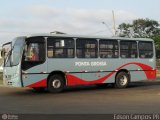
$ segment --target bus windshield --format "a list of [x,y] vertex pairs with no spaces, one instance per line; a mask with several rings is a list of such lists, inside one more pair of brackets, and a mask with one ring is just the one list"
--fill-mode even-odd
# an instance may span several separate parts
[[23,48],[25,41],[21,39],[16,39],[14,40],[12,41],[14,42],[7,43],[3,45],[3,54],[2,52],[4,59],[4,66],[7,67],[18,65],[19,61],[20,62],[23,50]]
[[3,58],[4,66],[11,66],[9,65],[10,63],[10,59],[9,61],[11,49],[12,44],[11,46],[11,42],[10,42],[8,43],[7,43],[2,46],[2,50],[1,54]]
[[11,65],[14,66],[18,65],[21,60],[22,55],[23,51],[23,49],[25,41],[21,39],[16,39],[16,40],[12,49],[11,53],[10,57],[11,55],[10,59],[11,57]]

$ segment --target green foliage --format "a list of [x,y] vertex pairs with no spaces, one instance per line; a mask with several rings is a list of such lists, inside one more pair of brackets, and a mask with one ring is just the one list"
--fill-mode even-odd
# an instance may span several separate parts
[[148,19],[135,19],[137,20],[133,20],[133,22],[131,24],[125,23],[120,24],[118,28],[119,32],[118,31],[118,36],[124,37],[128,37],[143,38],[153,38],[151,39],[155,40],[157,50],[158,49],[160,49],[160,25],[157,21]]
[[124,23],[120,24],[118,28],[119,30],[119,36],[123,36],[122,35],[125,37],[141,37],[150,38],[154,36],[155,35],[156,35],[160,34],[160,30],[159,26],[160,26],[157,21],[148,19],[136,19],[138,20],[133,20],[132,24]]
[[130,33],[129,28],[133,26],[131,24],[123,23],[121,24],[120,24],[118,28],[120,31],[119,36],[124,37],[130,37]]
[[156,56],[159,60],[160,58],[160,35],[156,35],[151,38],[155,41],[156,49]]
[[155,41],[156,47],[159,51],[160,49],[160,35],[155,35],[151,38]]

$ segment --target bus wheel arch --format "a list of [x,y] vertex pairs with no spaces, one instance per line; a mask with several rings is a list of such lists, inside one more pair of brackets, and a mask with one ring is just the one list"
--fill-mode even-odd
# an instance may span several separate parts
[[55,93],[62,92],[64,88],[65,85],[66,87],[66,83],[65,74],[61,71],[54,71],[50,73],[47,78],[47,88],[49,92]]
[[115,76],[115,87],[118,88],[126,88],[130,82],[131,81],[131,77],[130,72],[126,69],[122,69],[118,71]]

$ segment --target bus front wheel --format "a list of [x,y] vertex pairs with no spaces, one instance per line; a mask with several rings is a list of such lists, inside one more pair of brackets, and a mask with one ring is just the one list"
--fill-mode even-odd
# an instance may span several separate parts
[[56,74],[54,75],[49,78],[48,85],[48,91],[52,93],[58,93],[63,91],[65,85],[64,78],[62,75]]
[[121,72],[116,75],[115,86],[117,88],[126,88],[128,86],[129,82],[129,74],[128,74],[125,72]]

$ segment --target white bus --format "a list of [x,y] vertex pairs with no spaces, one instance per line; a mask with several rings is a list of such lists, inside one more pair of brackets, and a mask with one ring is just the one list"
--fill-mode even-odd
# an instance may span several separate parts
[[94,84],[100,85],[107,83],[113,83],[116,87],[121,88],[127,87],[130,82],[144,80],[153,80],[156,76],[155,51],[155,47],[153,39],[137,38],[128,38],[114,37],[108,38],[104,37],[82,36],[76,36],[66,35],[60,34],[62,35],[39,35],[34,36],[18,37],[9,43],[3,45],[3,49],[6,49],[6,45],[11,48],[7,48],[8,52],[6,54],[4,65],[4,72],[3,76],[4,84],[8,86],[21,87],[28,87],[33,88],[36,90],[41,90],[46,88],[50,92],[61,92],[65,86],[85,85]]

